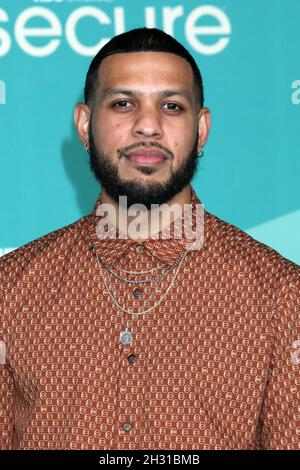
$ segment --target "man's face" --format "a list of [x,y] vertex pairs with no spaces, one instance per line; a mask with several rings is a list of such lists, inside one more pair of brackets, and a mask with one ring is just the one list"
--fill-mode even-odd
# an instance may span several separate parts
[[192,178],[196,168],[198,150],[200,146],[199,135],[199,118],[201,113],[197,104],[192,69],[186,60],[174,54],[158,52],[138,52],[136,53],[122,53],[109,56],[100,64],[98,85],[96,89],[89,126],[89,143],[92,169],[108,194],[117,202],[119,196],[127,196],[129,205],[135,203],[142,203],[149,207],[151,203],[161,204],[168,201],[188,184]]

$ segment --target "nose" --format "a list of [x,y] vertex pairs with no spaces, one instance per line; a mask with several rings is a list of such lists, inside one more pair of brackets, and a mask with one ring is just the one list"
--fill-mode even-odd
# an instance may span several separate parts
[[135,115],[135,120],[133,125],[132,132],[135,137],[151,137],[159,139],[163,136],[163,131],[162,127],[161,118],[159,112],[155,107],[151,105],[140,107],[140,108]]

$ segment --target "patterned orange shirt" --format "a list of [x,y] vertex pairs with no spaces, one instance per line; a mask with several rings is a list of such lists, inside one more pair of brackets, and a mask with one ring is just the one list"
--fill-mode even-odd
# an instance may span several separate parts
[[[189,449],[299,449],[300,340],[299,321],[300,267],[282,257],[274,250],[256,241],[242,231],[204,211],[204,246],[180,258],[185,248],[185,239],[149,239],[145,241],[100,239],[95,230],[99,220],[96,209],[101,200],[101,194],[92,213],[68,226],[46,235],[0,258],[1,289],[0,362],[0,449]],[[120,343],[120,336],[127,326],[133,340],[127,344]],[[121,311],[116,304],[129,311],[151,310],[135,317]],[[192,189],[192,205],[201,203]],[[147,283],[136,282],[150,277],[159,278]],[[149,271],[146,275],[134,274],[140,271]],[[135,282],[125,282],[119,277]]]

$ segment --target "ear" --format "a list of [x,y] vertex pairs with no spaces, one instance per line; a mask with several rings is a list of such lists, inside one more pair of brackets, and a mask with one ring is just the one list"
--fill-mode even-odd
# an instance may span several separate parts
[[87,149],[88,148],[89,136],[89,130],[91,115],[91,111],[88,105],[87,105],[83,103],[77,103],[76,108],[75,106],[73,117],[74,117],[74,121],[80,141],[81,141],[86,148]]
[[199,149],[204,147],[207,141],[211,125],[211,115],[209,109],[204,107],[200,109],[198,118],[199,122],[199,133],[198,138],[199,136],[198,147],[198,151],[199,151],[201,150]]

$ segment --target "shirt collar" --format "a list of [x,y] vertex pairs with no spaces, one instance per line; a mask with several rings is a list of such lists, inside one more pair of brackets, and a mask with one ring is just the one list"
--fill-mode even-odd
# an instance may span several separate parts
[[[182,217],[177,219],[166,229],[162,232],[159,232],[157,239],[152,238],[142,241],[138,241],[128,238],[120,239],[118,229],[114,227],[116,237],[112,239],[99,236],[99,223],[102,218],[95,213],[102,203],[102,196],[100,192],[91,214],[91,222],[89,225],[89,236],[90,242],[106,264],[112,266],[117,263],[119,258],[126,254],[132,245],[143,245],[144,250],[148,251],[161,262],[170,265],[187,249],[187,245],[192,242],[186,235],[185,225],[182,231],[182,236],[178,238],[178,227],[182,226]],[[192,186],[191,188],[191,202],[192,230],[195,231],[196,225],[196,205],[201,205],[200,199],[197,196]],[[203,209],[203,218],[205,213]]]

